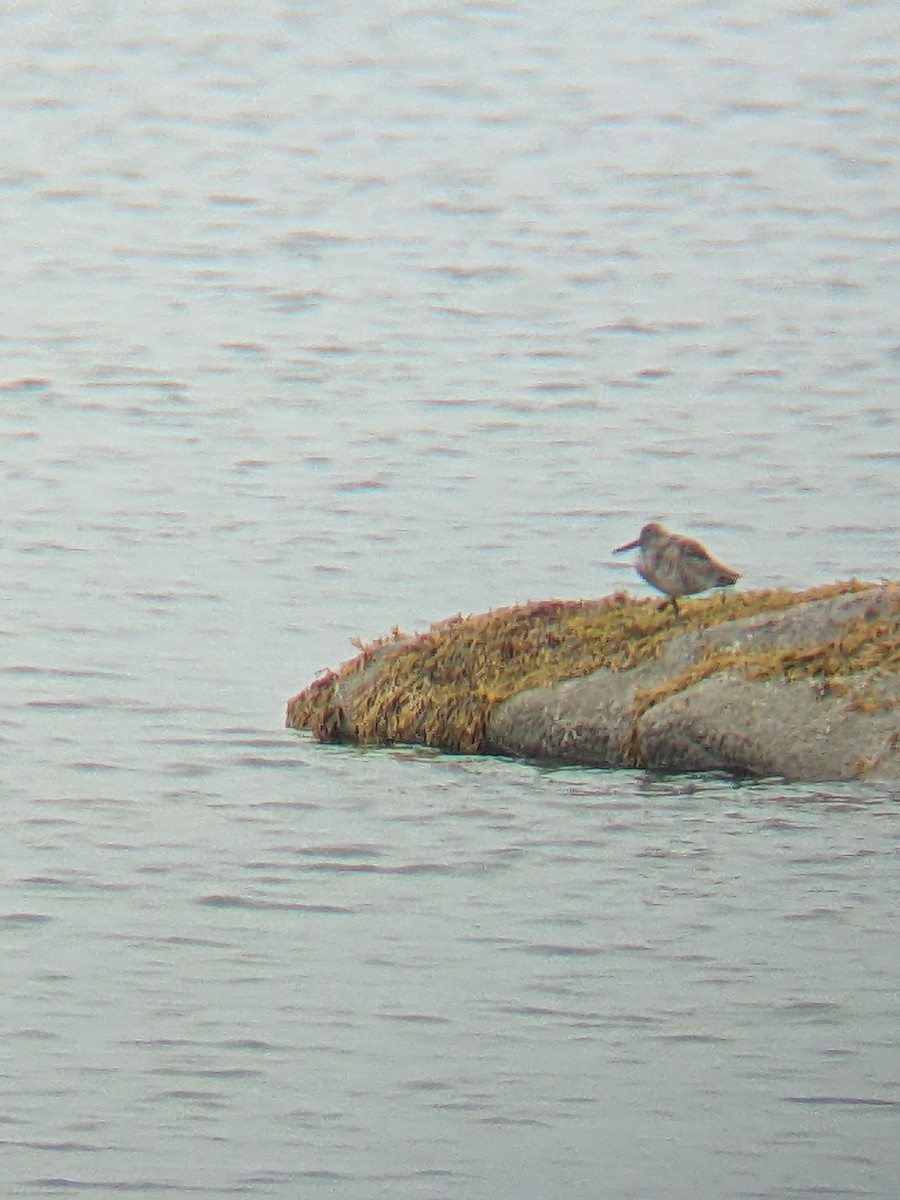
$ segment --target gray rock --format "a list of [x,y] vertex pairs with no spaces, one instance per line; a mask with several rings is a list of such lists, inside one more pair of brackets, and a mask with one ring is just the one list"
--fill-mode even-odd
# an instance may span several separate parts
[[[651,708],[639,722],[638,742],[642,761],[649,768],[664,771],[723,770],[760,777],[777,776],[799,781],[849,780],[863,776],[900,777],[900,761],[892,740],[898,732],[897,710],[857,711],[847,694],[832,694],[818,681],[748,680],[731,670],[713,676]],[[900,684],[895,682],[891,689],[881,688],[882,697],[900,704]]]
[[[651,769],[674,772],[716,770],[805,781],[868,778],[900,783],[900,677],[894,672],[792,680],[783,677],[752,679],[736,668],[734,660],[763,651],[810,647],[836,640],[862,617],[883,630],[883,620],[897,622],[899,589],[886,587],[831,598],[676,635],[665,644],[659,658],[619,673],[602,668],[584,678],[515,695],[494,709],[488,725],[488,750],[503,754],[613,767],[640,764]],[[722,667],[652,704],[639,716],[642,689],[654,689],[716,654],[726,655]]]

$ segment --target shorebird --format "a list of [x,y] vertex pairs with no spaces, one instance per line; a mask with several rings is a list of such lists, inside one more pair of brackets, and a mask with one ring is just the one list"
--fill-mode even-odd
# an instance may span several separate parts
[[666,595],[671,602],[676,618],[679,614],[678,597],[696,594],[711,588],[732,586],[740,575],[715,559],[698,541],[683,535],[672,533],[657,523],[650,523],[643,527],[638,538],[617,548],[614,553],[635,549],[639,549],[636,567],[638,574],[650,585]]

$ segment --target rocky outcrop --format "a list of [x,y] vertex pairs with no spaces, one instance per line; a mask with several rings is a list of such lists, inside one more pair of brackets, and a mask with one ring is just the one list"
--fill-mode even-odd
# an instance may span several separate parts
[[[446,748],[607,767],[639,766],[666,772],[720,771],[801,781],[866,779],[900,785],[900,583],[869,586],[854,583],[800,594],[746,593],[726,603],[697,601],[681,623],[657,612],[654,605],[619,596],[588,604],[553,602],[443,624],[414,639],[399,638],[366,650],[338,672],[312,685],[288,704],[288,723],[328,740],[417,741]],[[600,667],[571,669],[572,639],[579,645],[601,641]],[[442,634],[476,655],[470,663],[456,648],[441,658]],[[460,712],[470,745],[451,731]],[[560,678],[553,652],[565,660],[560,669],[578,677]],[[520,687],[508,664],[521,662]]]
[[607,766],[641,765],[659,771],[719,770],[808,781],[882,777],[900,781],[900,672],[886,669],[808,673],[792,679],[790,670],[765,672],[765,652],[794,650],[799,664],[815,648],[833,644],[838,655],[842,638],[852,629],[860,637],[860,620],[870,625],[871,644],[892,636],[896,655],[898,594],[877,589],[724,623],[707,630],[674,635],[657,657],[622,673],[601,669],[583,678],[552,687],[524,692],[499,705],[488,724],[488,748],[492,752]]

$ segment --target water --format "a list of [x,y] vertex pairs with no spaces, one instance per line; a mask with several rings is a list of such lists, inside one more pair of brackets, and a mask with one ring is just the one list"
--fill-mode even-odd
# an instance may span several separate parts
[[0,1178],[6,1195],[420,1197],[895,1197],[898,1167],[896,796],[860,786],[818,789],[567,770],[398,750],[358,752],[316,746],[281,729],[285,699],[362,639],[532,597],[601,595],[637,580],[610,552],[654,517],[702,538],[754,586],[897,576],[897,81],[891,4],[484,5],[237,3],[6,7],[0,80],[4,263],[0,421],[6,503],[0,581],[0,756],[3,808]]

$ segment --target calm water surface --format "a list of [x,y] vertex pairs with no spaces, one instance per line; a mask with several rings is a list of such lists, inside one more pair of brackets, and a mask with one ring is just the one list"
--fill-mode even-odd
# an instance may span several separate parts
[[400,750],[361,752],[319,747],[281,729],[286,696],[354,651],[349,641],[529,598],[600,595],[638,581],[609,552],[653,517],[702,537],[754,587],[897,575],[898,433],[898,85],[894,4],[696,3],[318,5],[313,3],[10,5],[0,19],[0,196],[7,286],[0,297],[0,424],[6,517],[0,542],[0,764],[2,771],[0,1179],[4,1196],[332,1196],[356,1200],[895,1197],[900,1163],[897,930],[900,805],[885,791],[565,770]]

